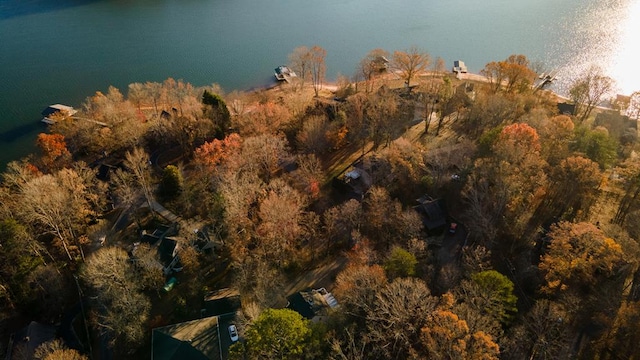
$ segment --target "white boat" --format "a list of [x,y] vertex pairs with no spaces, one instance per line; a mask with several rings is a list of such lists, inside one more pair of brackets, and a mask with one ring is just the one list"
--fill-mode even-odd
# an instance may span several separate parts
[[290,77],[291,78],[297,76],[295,72],[286,66],[280,66],[275,69],[275,76],[277,80],[282,81],[288,81]]
[[77,113],[77,110],[70,106],[59,104],[54,104],[49,106],[44,110],[41,113],[43,117],[41,121],[47,124],[51,125],[56,123],[56,119],[51,117],[59,114],[63,116],[72,116]]

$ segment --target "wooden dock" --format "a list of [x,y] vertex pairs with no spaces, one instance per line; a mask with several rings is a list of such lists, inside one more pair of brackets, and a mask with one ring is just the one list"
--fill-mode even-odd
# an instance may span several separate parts
[[108,127],[110,126],[106,123],[102,122],[92,119],[88,118],[78,117],[72,116],[71,118],[75,120],[81,120],[90,122],[104,127]]

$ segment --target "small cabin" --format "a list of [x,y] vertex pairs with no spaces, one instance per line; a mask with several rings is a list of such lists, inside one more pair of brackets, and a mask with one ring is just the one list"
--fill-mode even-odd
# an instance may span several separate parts
[[467,68],[464,62],[460,60],[456,60],[455,62],[454,60],[452,71],[455,73],[467,73]]

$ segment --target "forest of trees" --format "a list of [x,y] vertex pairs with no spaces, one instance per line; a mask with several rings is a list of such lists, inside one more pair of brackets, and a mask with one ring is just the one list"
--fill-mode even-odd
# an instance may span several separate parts
[[[574,82],[569,93],[573,113],[559,113],[556,95],[537,86],[535,68],[523,54],[490,63],[481,71],[487,81],[469,81],[447,72],[442,61],[415,47],[390,54],[381,48],[370,51],[356,67],[352,79],[340,78],[335,86],[326,86],[325,50],[317,46],[295,48],[288,59],[298,78],[268,90],[225,93],[218,85],[196,87],[181,80],[130,84],[124,91],[113,87],[85,99],[78,118],[61,117],[37,138],[38,153],[8,164],[0,182],[0,249],[1,353],[12,351],[12,359],[100,359],[101,348],[110,348],[114,358],[149,358],[152,328],[199,318],[205,293],[227,287],[240,291],[242,304],[237,323],[241,339],[229,349],[231,359],[637,359],[640,355],[640,161],[636,122],[640,107],[639,92],[607,109],[600,107],[610,97],[614,82],[594,67]],[[341,304],[320,322],[311,322],[285,306],[288,285],[326,263],[340,264],[327,287]],[[79,303],[84,311],[76,327],[81,344],[73,346],[59,339],[42,345],[32,354],[15,343],[9,348],[9,335],[33,321],[56,325]],[[141,236],[168,222],[159,212],[159,203],[175,215],[181,272],[166,276],[155,248],[140,242]],[[427,195],[446,204],[446,225],[433,229],[425,226],[415,200]],[[372,180],[359,196],[350,196],[341,179],[356,161]],[[213,253],[199,248],[198,231],[204,229],[216,247]],[[170,276],[178,278],[177,291],[161,290]]]

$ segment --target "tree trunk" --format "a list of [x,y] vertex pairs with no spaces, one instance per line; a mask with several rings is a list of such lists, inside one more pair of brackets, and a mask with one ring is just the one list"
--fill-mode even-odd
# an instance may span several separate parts
[[68,249],[66,242],[63,237],[59,235],[60,236],[58,236],[61,241],[63,245],[63,247],[70,261],[74,260],[73,259]]
[[[623,224],[633,204],[635,204],[637,198],[640,194],[640,185],[639,187],[636,179],[629,187],[621,201],[613,220],[614,223],[621,225]],[[633,194],[631,197],[630,195],[633,190]]]

